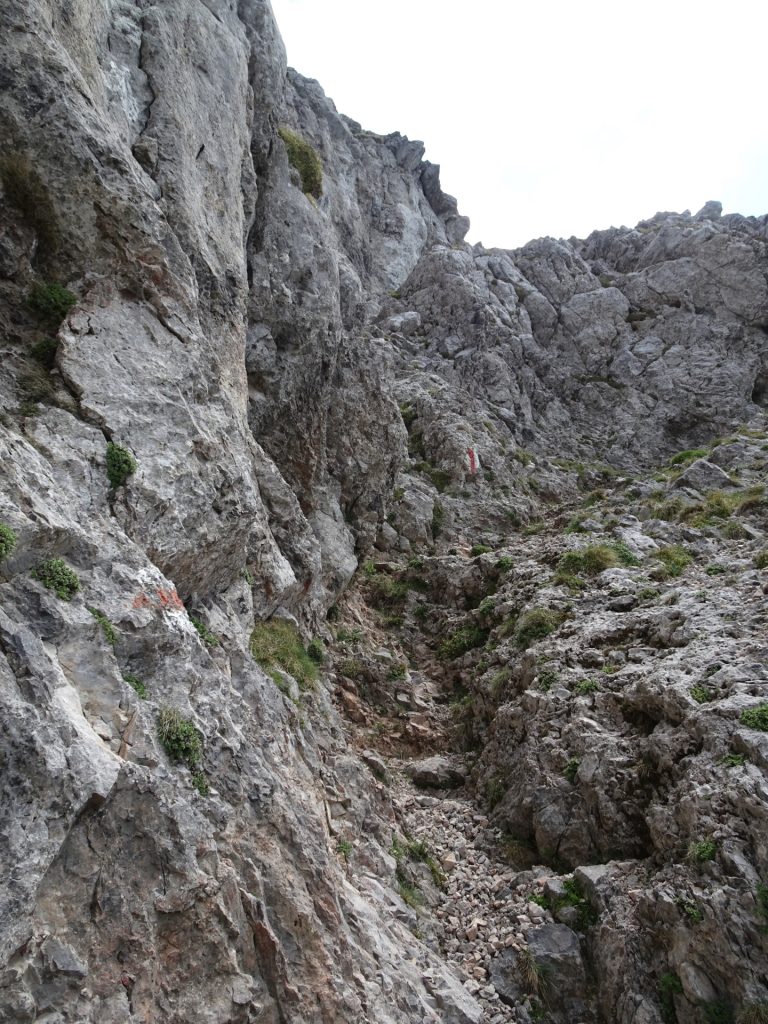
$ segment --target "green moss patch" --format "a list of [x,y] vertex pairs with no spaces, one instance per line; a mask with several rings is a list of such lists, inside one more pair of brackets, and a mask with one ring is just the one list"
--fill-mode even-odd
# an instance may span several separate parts
[[321,198],[323,178],[322,164],[318,155],[310,143],[287,127],[282,126],[277,130],[286,148],[289,162],[299,173],[302,183],[302,190],[316,199]]

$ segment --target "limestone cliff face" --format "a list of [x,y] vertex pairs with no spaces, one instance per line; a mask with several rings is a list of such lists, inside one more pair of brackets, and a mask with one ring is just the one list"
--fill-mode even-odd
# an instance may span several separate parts
[[[388,361],[363,334],[366,306],[399,275],[385,257],[402,239],[403,277],[428,240],[446,241],[445,215],[435,214],[420,185],[420,147],[370,136],[342,121],[313,85],[287,79],[283,49],[268,3],[45,3],[4,5],[0,19],[5,52],[2,113],[6,187],[2,209],[2,522],[16,533],[17,549],[2,563],[2,935],[4,1020],[182,1021],[407,1020],[431,999],[420,977],[432,954],[410,963],[410,933],[384,907],[395,897],[349,886],[335,848],[332,794],[339,794],[379,860],[390,844],[388,803],[350,757],[326,690],[316,692],[317,715],[297,711],[247,653],[252,622],[280,607],[314,623],[356,568],[355,550],[381,523],[406,435],[387,385]],[[318,146],[347,146],[348,177],[316,208],[294,183],[277,127],[296,120],[298,110],[316,126]],[[174,708],[201,731],[211,794],[198,798],[187,771],[171,765],[157,743],[156,719],[160,707]],[[67,284],[78,300],[61,326],[42,324],[26,303],[35,281]],[[36,563],[59,556],[78,574],[81,592],[64,602],[30,576]],[[110,489],[105,462],[108,440],[133,452],[138,468],[122,487]],[[472,1001],[449,974],[435,983],[458,1019],[472,1019]],[[29,350],[47,331],[59,336],[55,367],[49,378]],[[46,224],[11,186],[20,175],[28,195],[44,197]],[[372,213],[365,202],[389,176],[392,196]],[[188,611],[220,638],[215,648],[200,640]],[[107,643],[90,607],[114,623],[116,644]],[[140,700],[124,677],[142,680],[149,698]]]
[[[288,69],[268,0],[81,0],[8,0],[0,11],[3,56],[0,103],[0,522],[16,540],[0,561],[0,1016],[7,1020],[57,1022],[478,1022],[484,1012],[436,950],[413,935],[413,916],[392,887],[394,812],[389,791],[355,755],[333,701],[333,676],[306,690],[277,673],[286,696],[248,650],[254,624],[270,617],[331,640],[324,621],[371,545],[405,557],[440,539],[447,546],[471,527],[501,536],[511,517],[535,517],[548,497],[574,493],[574,471],[546,456],[637,468],[758,414],[768,401],[768,219],[722,217],[714,206],[568,242],[543,239],[513,253],[465,244],[467,224],[417,142],[374,135],[338,113],[317,84]],[[278,129],[288,127],[312,145],[324,168],[322,197],[306,196]],[[202,756],[170,759],[157,728],[170,708],[200,737]],[[70,601],[46,586],[41,563],[60,558],[80,579]],[[136,468],[114,487],[106,466],[109,443],[133,454]],[[358,839],[354,875],[338,851],[342,834]],[[70,308],[44,306],[56,282],[76,298]],[[533,490],[524,447],[543,461]],[[469,448],[483,467],[473,474]]]

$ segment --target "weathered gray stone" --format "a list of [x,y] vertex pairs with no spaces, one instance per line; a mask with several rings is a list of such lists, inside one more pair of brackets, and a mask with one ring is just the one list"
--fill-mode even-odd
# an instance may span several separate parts
[[466,773],[464,769],[446,757],[436,755],[427,759],[407,765],[407,771],[415,785],[424,788],[453,788],[463,784],[466,778]]
[[689,488],[704,493],[710,491],[724,488],[729,489],[734,487],[735,485],[726,472],[712,462],[702,458],[695,461],[680,475],[674,483],[674,488]]
[[551,1016],[558,1021],[578,1021],[587,1013],[587,981],[581,954],[578,935],[563,924],[546,924],[529,930],[527,950],[523,953],[510,949],[499,954],[491,964],[491,980],[502,1001],[513,1007],[526,995],[545,1001]]

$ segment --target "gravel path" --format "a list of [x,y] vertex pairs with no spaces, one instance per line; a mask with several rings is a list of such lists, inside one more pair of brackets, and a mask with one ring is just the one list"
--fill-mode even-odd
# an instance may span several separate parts
[[435,796],[418,791],[393,765],[395,781],[393,793],[405,832],[412,840],[425,842],[446,876],[444,885],[437,890],[440,902],[433,909],[442,953],[465,977],[464,985],[483,1005],[485,1012],[484,1024],[516,1024],[530,1019],[522,1006],[513,1008],[502,1003],[490,979],[492,961],[503,949],[525,947],[527,930],[551,917],[543,908],[528,900],[536,880],[552,874],[546,867],[525,875],[525,884],[518,884],[522,872],[502,859],[503,836],[489,822],[463,790]]

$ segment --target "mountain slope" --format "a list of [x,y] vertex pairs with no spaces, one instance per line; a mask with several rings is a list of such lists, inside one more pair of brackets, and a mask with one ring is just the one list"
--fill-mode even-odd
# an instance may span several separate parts
[[[764,414],[768,339],[768,218],[721,217],[716,206],[570,241],[539,240],[515,252],[486,251],[463,242],[468,226],[417,142],[374,135],[338,113],[317,84],[287,70],[282,42],[267,0],[8,2],[0,12],[4,72],[0,112],[0,702],[1,1007],[4,1018],[23,1021],[310,1022],[480,1021],[485,1013],[434,937],[399,895],[392,839],[401,836],[396,795],[360,755],[335,651],[340,641],[326,623],[374,545],[388,562],[434,556],[438,578],[458,607],[473,590],[460,550],[478,542],[493,548],[592,484],[642,470]],[[498,734],[476,769],[480,787],[500,756],[513,776],[524,753]],[[733,994],[765,1003],[756,968]],[[610,853],[592,834],[567,865]],[[620,1020],[656,1020],[654,1008],[639,1016],[627,1003]],[[642,967],[627,976],[628,993],[646,984]],[[398,688],[396,676],[382,681],[385,705]],[[303,178],[319,159],[323,188]],[[688,498],[718,488],[691,479]],[[381,627],[364,608],[364,629]],[[644,840],[621,855],[645,854]],[[754,870],[766,870],[759,842]]]

